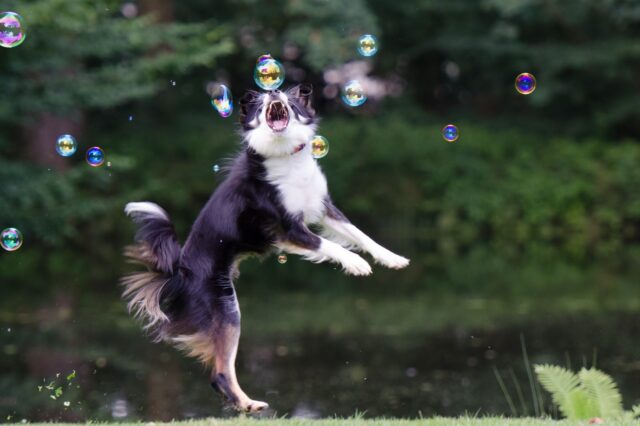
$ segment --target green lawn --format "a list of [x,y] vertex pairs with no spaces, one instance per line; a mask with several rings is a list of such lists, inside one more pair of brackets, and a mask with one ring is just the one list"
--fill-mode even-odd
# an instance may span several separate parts
[[[243,417],[234,419],[211,419],[183,422],[170,423],[171,425],[202,426],[218,425],[223,426],[274,426],[278,425],[297,426],[337,426],[341,425],[354,426],[396,426],[410,425],[443,426],[455,425],[466,426],[491,426],[495,425],[518,426],[539,426],[550,425],[559,426],[588,425],[589,421],[562,421],[526,418],[516,419],[508,419],[496,417],[480,418],[463,417],[459,418],[440,418],[405,420],[395,419],[358,419],[360,418],[311,420],[301,419],[255,419]],[[640,421],[616,421],[614,422],[604,422],[605,425],[639,425]],[[145,423],[116,423],[120,426],[128,426],[132,425],[145,426],[163,424],[158,422],[149,422]],[[43,423],[42,425],[50,425],[50,423]],[[68,424],[74,426],[78,424]]]

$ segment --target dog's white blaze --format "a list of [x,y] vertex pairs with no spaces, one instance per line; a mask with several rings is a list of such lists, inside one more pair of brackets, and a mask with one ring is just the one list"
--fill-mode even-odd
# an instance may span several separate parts
[[139,213],[167,220],[169,220],[168,213],[157,204],[151,202],[129,202],[125,207],[125,214],[129,216],[133,214]]
[[[256,152],[265,158],[264,164],[268,181],[278,188],[282,197],[282,202],[286,210],[292,214],[302,214],[305,223],[313,223],[319,221],[323,215],[324,209],[324,200],[328,193],[326,179],[317,163],[312,157],[309,142],[315,133],[315,126],[299,122],[288,104],[287,96],[281,92],[278,97],[286,106],[289,112],[289,124],[283,132],[275,133],[268,126],[266,122],[266,112],[268,104],[272,98],[263,95],[263,106],[260,116],[260,125],[246,134],[246,141]],[[303,150],[294,153],[301,144],[306,144]]]

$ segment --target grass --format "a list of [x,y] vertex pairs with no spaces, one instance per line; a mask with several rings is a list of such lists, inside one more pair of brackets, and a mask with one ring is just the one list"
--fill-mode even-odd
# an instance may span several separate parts
[[[343,426],[415,426],[419,425],[423,426],[503,426],[544,426],[548,425],[559,426],[582,426],[587,425],[589,421],[577,421],[525,418],[508,419],[500,417],[493,417],[479,418],[471,417],[416,419],[370,419],[354,418],[342,419],[338,418],[317,420],[301,419],[256,419],[239,417],[234,419],[205,419],[201,420],[169,423],[176,426],[184,425],[189,426],[210,426],[214,425],[227,426],[275,426],[279,425],[294,426]],[[157,422],[148,423],[117,423],[118,426],[148,425],[161,424]],[[628,425],[638,425],[639,422],[627,421],[616,421],[615,425],[623,426]],[[50,425],[50,423],[42,423],[42,425]],[[614,424],[606,422],[603,424]]]

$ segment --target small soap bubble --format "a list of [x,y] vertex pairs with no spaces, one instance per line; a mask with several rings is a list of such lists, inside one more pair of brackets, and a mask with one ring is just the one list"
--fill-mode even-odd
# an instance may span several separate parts
[[454,142],[459,138],[459,134],[458,129],[455,125],[451,124],[447,124],[449,125],[444,126],[442,130],[442,135],[445,141],[450,142]]
[[324,137],[320,135],[315,135],[311,141],[311,150],[313,158],[318,159],[325,157],[329,151],[329,144],[328,140]]
[[256,64],[261,63],[259,62],[265,61],[273,58],[272,57],[270,54],[264,54],[257,58]]
[[92,147],[87,150],[86,156],[86,160],[89,165],[93,167],[97,167],[102,165],[105,161],[105,157],[103,149],[99,147]]
[[254,72],[254,80],[259,87],[264,90],[274,90],[278,88],[283,84],[285,75],[284,68],[281,63],[274,59],[269,55],[263,55],[258,58]]
[[14,12],[0,12],[0,46],[7,48],[13,48],[18,46],[23,43],[26,38],[26,34],[22,17],[18,14]]
[[283,264],[285,264],[287,261],[288,260],[286,254],[280,254],[277,259],[278,263]]
[[213,165],[212,169],[214,173],[218,173],[220,170],[220,166],[218,164],[214,164],[216,165]]
[[344,103],[349,106],[354,107],[359,106],[366,102],[367,98],[364,92],[362,85],[356,80],[352,80],[343,86],[341,96]]
[[521,94],[526,95],[533,93],[536,88],[536,78],[532,74],[528,73],[521,73],[516,77],[515,82],[515,87],[517,91]]
[[21,246],[23,242],[23,238],[21,233],[18,229],[14,228],[5,228],[0,235],[0,244],[4,250],[9,251],[13,251],[18,250]]
[[170,84],[173,86],[176,86],[176,81],[174,80],[170,80]]
[[134,120],[134,116],[132,115],[131,114],[128,118],[128,121],[132,122]]
[[65,134],[58,137],[55,148],[58,154],[64,157],[68,157],[74,154],[77,150],[77,143],[75,139],[72,135]]
[[138,14],[138,8],[136,4],[131,2],[127,2],[122,5],[120,10],[122,14],[125,18],[131,19],[137,16]]
[[212,98],[211,102],[214,108],[219,114],[223,118],[229,117],[233,111],[233,105],[232,94],[230,90],[227,86],[223,84],[219,84],[212,92]]
[[70,406],[70,402],[68,401],[64,401],[63,404],[65,407],[69,407]]
[[378,45],[377,38],[371,34],[367,34],[360,37],[358,41],[358,45],[357,50],[361,55],[366,57],[370,57],[376,54],[378,50]]

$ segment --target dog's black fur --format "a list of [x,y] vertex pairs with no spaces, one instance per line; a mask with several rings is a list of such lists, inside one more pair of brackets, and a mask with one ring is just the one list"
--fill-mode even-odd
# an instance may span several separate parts
[[[247,255],[269,253],[280,240],[309,251],[319,250],[322,240],[305,225],[302,213],[286,211],[280,190],[266,179],[265,158],[247,144],[228,169],[228,175],[211,196],[194,223],[184,247],[180,247],[176,234],[167,214],[153,203],[131,203],[126,210],[139,226],[136,236],[137,244],[129,248],[126,253],[132,260],[147,265],[151,272],[132,274],[124,279],[125,292],[130,308],[148,319],[147,327],[154,332],[158,340],[169,340],[185,349],[190,354],[213,366],[212,385],[223,393],[239,410],[256,411],[266,407],[265,403],[250,400],[240,389],[235,377],[234,363],[240,322],[240,313],[233,283],[239,261]],[[263,96],[278,98],[282,93],[275,91],[264,95],[257,92],[248,92],[240,102],[240,122],[245,132],[254,129],[267,114],[262,114],[265,105],[271,105]],[[311,106],[312,89],[304,84],[286,92],[291,119],[311,125],[315,119],[315,113]],[[325,215],[338,221],[348,223],[347,219],[333,204],[328,195],[324,199]]]

